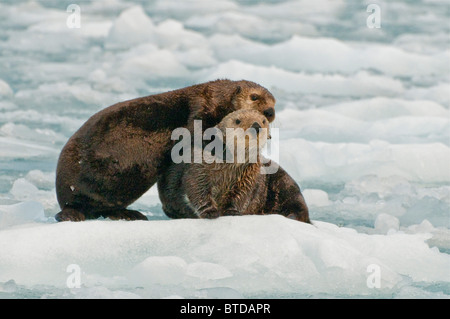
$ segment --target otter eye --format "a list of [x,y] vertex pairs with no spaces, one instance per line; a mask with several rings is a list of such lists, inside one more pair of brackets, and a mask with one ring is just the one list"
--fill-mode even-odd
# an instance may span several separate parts
[[236,119],[235,123],[238,124],[242,123],[241,122],[241,120],[237,119]]
[[258,100],[259,99],[259,95],[255,94],[251,94],[250,97],[251,100],[254,101]]

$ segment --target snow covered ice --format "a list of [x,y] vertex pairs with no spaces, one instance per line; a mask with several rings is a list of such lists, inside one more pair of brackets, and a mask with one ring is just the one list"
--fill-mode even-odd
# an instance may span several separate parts
[[[369,29],[366,24],[368,1],[272,1],[192,0],[122,1],[80,1],[81,27],[67,28],[67,3],[47,0],[0,1],[0,298],[237,298],[260,297],[280,298],[343,297],[394,298],[450,298],[450,62],[448,12],[446,1],[388,1],[381,3],[381,29]],[[272,126],[279,129],[279,162],[300,185],[308,204],[313,225],[299,223],[279,216],[226,217],[215,220],[170,220],[163,214],[155,186],[131,206],[147,214],[150,222],[130,222],[102,220],[79,223],[56,223],[53,217],[59,210],[54,187],[56,161],[63,144],[92,114],[111,104],[128,99],[161,92],[218,78],[249,79],[266,86],[277,98],[277,116]],[[68,265],[79,265],[81,287],[70,287]],[[379,288],[370,284],[379,274]]]

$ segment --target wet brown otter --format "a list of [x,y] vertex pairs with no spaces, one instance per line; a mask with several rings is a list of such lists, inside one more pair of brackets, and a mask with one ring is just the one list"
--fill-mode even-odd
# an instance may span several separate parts
[[268,90],[253,82],[243,81],[217,80],[168,92],[130,100],[113,105],[95,114],[72,136],[64,147],[60,155],[57,168],[56,185],[57,199],[62,210],[54,217],[59,221],[79,221],[103,216],[113,219],[147,219],[140,213],[126,208],[148,190],[157,180],[158,176],[171,164],[170,151],[174,143],[171,139],[171,133],[175,128],[184,127],[192,129],[193,121],[197,119],[202,120],[204,129],[215,126],[228,114],[238,109],[254,109],[265,115],[270,122],[275,118],[275,99]]
[[[286,172],[280,168],[277,173],[267,175],[261,173],[265,165],[260,152],[265,143],[268,136],[269,123],[261,113],[253,110],[240,110],[229,114],[216,126],[224,136],[223,143],[225,148],[229,136],[227,129],[235,129],[239,128],[244,130],[253,129],[258,130],[259,134],[238,134],[231,137],[237,139],[245,139],[245,151],[242,163],[238,162],[237,147],[233,149],[233,164],[219,156],[219,162],[211,162],[211,154],[206,154],[203,163],[188,163],[172,164],[159,179],[158,184],[159,195],[165,212],[170,218],[213,218],[230,215],[265,214],[279,214],[305,222],[309,222],[308,209],[298,186]],[[255,161],[251,161],[251,152],[256,152]],[[252,139],[258,142],[252,144]]]
[[[268,188],[267,196],[263,214],[278,214],[303,222],[310,223],[309,211],[299,186],[289,174],[280,166],[278,166],[278,170],[273,174],[267,174],[266,181]],[[270,160],[266,165],[271,166],[277,164]]]

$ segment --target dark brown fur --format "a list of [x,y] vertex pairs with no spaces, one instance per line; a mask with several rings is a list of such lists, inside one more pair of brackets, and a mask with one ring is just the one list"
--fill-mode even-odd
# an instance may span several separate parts
[[192,129],[193,121],[197,119],[203,120],[203,129],[216,125],[229,113],[242,108],[253,108],[265,114],[271,122],[274,118],[274,108],[275,100],[269,91],[255,83],[247,81],[218,80],[173,91],[130,100],[113,105],[92,116],[69,140],[61,152],[57,167],[56,186],[57,198],[62,211],[54,217],[59,221],[71,220],[77,221],[105,216],[114,219],[147,219],[140,212],[125,209],[143,194],[157,181],[158,175],[171,164],[170,152],[173,142],[170,137],[173,129],[181,127]]
[[[309,215],[309,211],[299,186],[289,174],[279,165],[277,172],[273,174],[269,174],[265,175],[268,188],[266,201],[264,209],[264,214],[278,214],[303,222],[310,223]],[[269,166],[274,165],[273,161],[266,164]]]

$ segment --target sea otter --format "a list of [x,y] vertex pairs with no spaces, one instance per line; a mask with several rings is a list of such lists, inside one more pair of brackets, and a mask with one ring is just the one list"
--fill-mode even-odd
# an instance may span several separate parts
[[242,109],[253,109],[264,115],[270,123],[275,117],[275,98],[267,89],[253,82],[244,81],[217,80],[168,92],[135,99],[119,103],[106,108],[91,117],[68,141],[62,150],[58,162],[56,176],[56,190],[58,202],[62,210],[54,217],[58,221],[79,221],[101,217],[128,220],[146,219],[145,215],[126,208],[148,190],[157,181],[158,175],[171,165],[170,151],[174,143],[171,139],[171,133],[175,128],[185,127],[192,131],[194,120],[202,120],[203,129],[215,126],[229,113]]
[[[158,181],[158,192],[166,215],[172,218],[215,218],[228,215],[271,214],[276,213],[305,222],[310,222],[306,204],[298,186],[285,171],[281,169],[280,173],[272,174],[263,174],[263,170],[266,164],[260,152],[269,136],[269,121],[260,112],[250,109],[245,109],[230,113],[216,126],[223,137],[222,142],[222,151],[215,150],[215,154],[204,152],[204,160],[200,163],[186,163],[172,164],[160,177]],[[244,147],[240,149],[236,146],[240,141]],[[230,138],[232,148],[229,147]],[[228,152],[227,156],[223,155]]]

